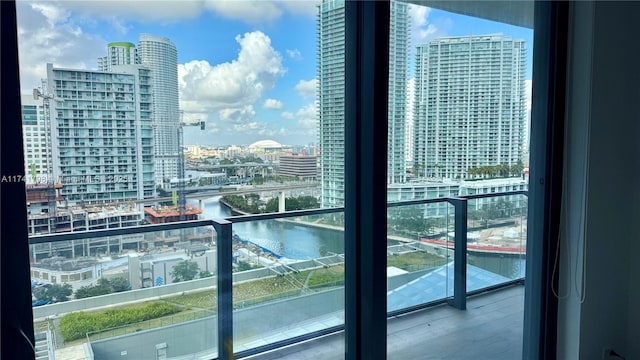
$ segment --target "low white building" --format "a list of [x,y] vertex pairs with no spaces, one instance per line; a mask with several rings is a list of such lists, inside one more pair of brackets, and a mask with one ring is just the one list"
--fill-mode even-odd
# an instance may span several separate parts
[[[389,184],[387,190],[387,202],[440,198],[482,194],[492,194],[504,192],[519,191],[524,191],[528,190],[528,180],[518,177],[516,178],[506,178],[483,180],[455,182],[451,181],[431,181],[413,182],[398,184]],[[503,201],[514,203],[518,206],[524,206],[526,197],[523,195],[510,195],[501,197],[492,197],[469,200],[469,209],[480,209],[487,204]],[[442,203],[432,204],[426,207],[425,216],[442,216],[451,215],[450,205],[443,201]]]
[[207,271],[212,274],[215,274],[217,270],[216,261],[216,251],[204,246],[200,246],[189,250],[179,250],[174,252],[158,254],[148,254],[140,256],[132,253],[129,257],[129,279],[132,289],[144,288],[148,287],[159,286],[173,283],[172,270],[177,264],[186,260],[196,263],[198,266],[198,272]]

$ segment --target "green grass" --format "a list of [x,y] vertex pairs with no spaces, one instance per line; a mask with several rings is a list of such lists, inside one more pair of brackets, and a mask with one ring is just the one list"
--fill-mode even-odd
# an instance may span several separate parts
[[446,259],[440,256],[423,252],[412,252],[404,254],[391,256],[387,257],[387,266],[393,266],[408,271],[415,271],[429,268],[439,266],[446,264]]
[[90,334],[91,341],[122,335],[133,333],[140,331],[171,325],[209,316],[214,315],[214,313],[210,311],[206,311],[195,309],[189,309],[179,313],[145,321],[109,329],[105,329],[105,331],[94,332]]
[[217,299],[216,289],[211,290],[177,296],[165,299],[166,301],[183,306],[204,309],[211,309],[215,310],[217,305],[216,299]]
[[[298,273],[259,279],[233,285],[233,296],[234,308],[239,308],[256,305],[283,298],[298,296],[302,293],[305,284],[307,289],[315,290],[344,285],[344,265],[336,265],[330,267],[304,271]],[[183,307],[180,313],[102,331],[96,332],[91,335],[92,340],[130,333],[169,325],[211,315],[217,310],[217,296],[215,289],[175,296],[161,300]],[[410,271],[414,271],[446,264],[445,258],[420,251],[388,257],[388,266],[393,266]],[[66,346],[84,342],[84,338],[64,344]],[[37,322],[36,327],[46,329],[46,322]],[[128,305],[115,308],[122,308],[135,307],[140,305]]]
[[68,313],[61,317],[59,322],[58,327],[62,336],[65,341],[69,341],[84,338],[88,332],[96,332],[105,329],[125,326],[172,315],[189,309],[165,302],[161,301],[151,301],[147,302],[124,306],[120,306],[108,309],[90,312],[74,312]]
[[344,283],[344,265],[338,265],[330,267],[301,272],[293,276],[304,285],[306,283],[308,288],[315,288],[339,285]]

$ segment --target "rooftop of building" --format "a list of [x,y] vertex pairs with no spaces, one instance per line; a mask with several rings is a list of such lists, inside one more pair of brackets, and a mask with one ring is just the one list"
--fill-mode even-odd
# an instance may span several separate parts
[[263,140],[252,143],[249,147],[251,149],[266,149],[281,148],[284,146],[283,145],[273,140]]
[[[146,207],[144,212],[154,217],[164,217],[179,216],[180,214],[179,208],[176,206],[154,206],[150,207]],[[184,214],[189,215],[202,214],[202,209],[194,207],[190,205],[186,205]]]
[[[123,204],[100,206],[95,205],[89,206],[74,205],[70,206],[56,206],[55,216],[59,217],[62,216],[86,214],[89,219],[94,219],[106,217],[136,215],[136,216],[140,214],[134,203],[121,203]],[[28,214],[29,219],[43,219],[51,217],[53,214],[46,213]]]

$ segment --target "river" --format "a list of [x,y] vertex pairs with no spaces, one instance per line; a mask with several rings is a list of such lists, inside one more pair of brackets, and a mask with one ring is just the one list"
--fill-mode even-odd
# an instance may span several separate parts
[[[242,238],[250,241],[289,259],[310,259],[334,253],[344,253],[344,233],[340,231],[315,227],[297,225],[286,221],[270,220],[264,220],[233,224],[233,231]],[[474,265],[509,278],[518,278],[524,276],[525,260],[511,255],[493,254],[470,254],[467,259]],[[229,209],[220,204],[217,197],[212,201],[207,202],[203,211],[203,217],[207,219],[228,217],[233,215]],[[191,204],[197,206],[197,202],[190,202]]]
[[[297,225],[286,221],[268,220],[235,223],[232,230],[244,240],[248,240],[286,258],[293,259],[313,259],[333,253],[344,253],[344,235],[342,231]],[[207,219],[228,217],[233,215],[227,207],[220,204],[217,197],[214,201],[207,202],[203,211],[203,217]]]

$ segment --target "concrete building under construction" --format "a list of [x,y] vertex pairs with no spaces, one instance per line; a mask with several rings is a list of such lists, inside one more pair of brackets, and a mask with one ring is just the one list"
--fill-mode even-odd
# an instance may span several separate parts
[[[145,219],[152,224],[161,224],[180,221],[181,212],[178,206],[153,206],[145,208]],[[186,221],[193,220],[197,220],[199,215],[203,210],[189,205],[186,205],[183,213]]]

